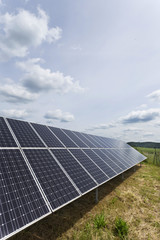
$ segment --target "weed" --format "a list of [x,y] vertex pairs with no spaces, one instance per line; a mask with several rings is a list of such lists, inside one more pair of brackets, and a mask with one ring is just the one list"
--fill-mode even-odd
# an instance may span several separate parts
[[121,218],[117,217],[115,221],[115,231],[116,235],[120,237],[120,239],[127,239],[128,232],[129,228],[126,222]]
[[87,223],[84,229],[81,233],[78,239],[81,240],[92,240],[91,227],[89,223]]
[[112,203],[113,205],[117,202],[118,198],[117,197],[113,197],[111,201],[111,205]]
[[154,222],[152,225],[160,230],[160,222]]
[[101,214],[97,214],[94,219],[94,224],[95,228],[100,229],[100,228],[104,228],[106,225],[105,217],[103,211]]

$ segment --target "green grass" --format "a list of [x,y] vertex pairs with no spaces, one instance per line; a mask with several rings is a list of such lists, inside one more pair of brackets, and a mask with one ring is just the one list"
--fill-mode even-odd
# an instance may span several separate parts
[[117,217],[115,221],[115,232],[118,237],[119,235],[119,238],[123,240],[126,239],[127,239],[127,235],[128,235],[129,228],[127,224],[122,218],[118,217]]
[[150,148],[136,147],[135,149],[139,151],[140,153],[144,154],[147,158],[146,162],[148,163],[155,164],[160,166],[160,149],[156,149],[157,159],[157,161],[155,161],[155,150],[154,148]]
[[104,228],[106,225],[105,216],[103,211],[101,214],[97,214],[94,219],[94,224],[95,228],[100,229],[100,228]]
[[128,234],[124,235],[130,240],[160,240],[160,219],[159,215],[160,203],[160,167],[153,165],[151,160],[153,159],[154,149],[141,149],[139,150],[149,157],[142,166],[136,166],[136,170],[135,172],[131,169],[124,173],[124,179],[119,176],[99,187],[99,202],[95,204],[95,191],[90,192],[79,199],[64,207],[53,214],[45,218],[9,239],[12,240],[92,240],[119,240],[120,236],[115,233],[115,219],[122,219],[121,223],[117,225],[121,230],[123,236],[123,220],[124,222],[124,230],[126,222],[128,229]]

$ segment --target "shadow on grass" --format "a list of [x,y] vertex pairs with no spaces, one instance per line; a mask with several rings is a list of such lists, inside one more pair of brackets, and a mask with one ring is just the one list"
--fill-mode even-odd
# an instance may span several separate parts
[[[75,201],[71,203],[54,213],[48,216],[20,232],[11,238],[9,239],[12,240],[39,240],[37,239],[44,240],[54,240],[61,236],[61,235],[69,229],[73,227],[75,223],[87,213],[96,205],[95,198],[95,190],[93,190]],[[122,183],[141,167],[138,165],[133,168],[130,169],[123,173],[123,179],[121,174],[104,184],[99,187],[99,201],[100,201],[114,190]]]

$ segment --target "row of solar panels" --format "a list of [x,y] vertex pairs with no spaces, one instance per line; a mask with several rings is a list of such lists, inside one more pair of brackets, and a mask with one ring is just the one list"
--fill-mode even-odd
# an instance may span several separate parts
[[63,148],[67,147],[68,148],[127,148],[131,147],[122,141],[117,141],[117,140],[83,133],[61,129],[53,127],[50,127],[43,125],[10,119],[5,119],[1,117],[0,120],[0,124],[1,128],[0,133],[0,147],[18,147],[12,136],[9,129],[10,127],[18,140],[21,147],[44,147]]
[[85,149],[87,150],[73,149],[69,150],[65,149],[52,149],[51,152],[46,149],[27,149],[23,150],[24,154],[17,149],[4,149],[0,151],[0,157],[2,173],[2,184],[0,188],[2,195],[2,215],[1,238],[12,233],[47,214],[50,213],[50,210],[54,211],[80,196],[84,194],[140,162],[144,160],[144,157],[132,149],[125,149],[116,151],[112,149],[108,150],[102,149],[104,150],[95,149],[97,150]]
[[[7,121],[1,117],[0,132],[0,155],[1,169],[0,178],[2,183],[0,186],[0,192],[2,193],[1,202],[1,207],[2,211],[0,225],[1,225],[0,238],[5,239],[42,218],[81,196],[104,183],[123,172],[145,159],[145,157],[132,148],[123,143],[124,148],[97,148],[85,147],[83,148],[73,147],[68,148],[64,147],[71,138],[68,137],[65,145],[64,143],[67,136],[64,130],[59,129],[36,124],[30,124],[26,122],[8,119]],[[114,140],[93,136],[92,138],[97,143],[114,142]],[[52,136],[61,143],[63,147],[50,148],[48,147],[52,142]],[[74,136],[82,135],[86,140],[88,135],[79,133],[75,133],[65,130]],[[52,129],[56,129],[57,133],[52,134]],[[13,150],[5,147],[11,147],[12,144]],[[40,144],[45,144],[40,149]],[[38,142],[37,147],[35,147],[36,141]],[[36,130],[38,134],[33,129],[33,125]],[[120,142],[117,146],[123,145]],[[31,150],[28,147],[34,146]],[[76,139],[82,139],[77,137]]]

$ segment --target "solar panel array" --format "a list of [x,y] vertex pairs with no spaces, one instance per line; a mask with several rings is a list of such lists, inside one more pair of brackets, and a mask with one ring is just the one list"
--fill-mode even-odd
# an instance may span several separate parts
[[11,119],[7,119],[0,117],[0,160],[1,164],[0,181],[1,179],[0,192],[2,193],[1,204],[0,239],[5,239],[60,208],[90,191],[144,160],[145,157],[125,143],[114,139],[91,135],[48,126]]

